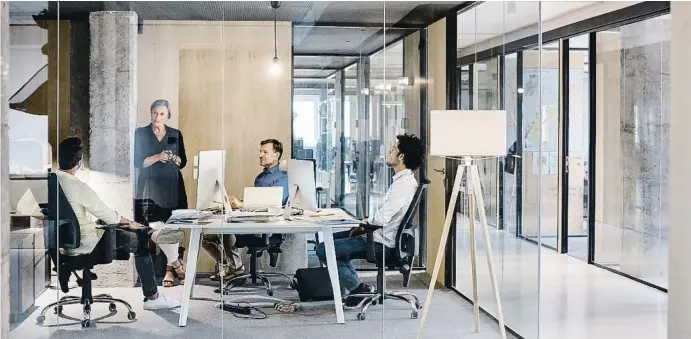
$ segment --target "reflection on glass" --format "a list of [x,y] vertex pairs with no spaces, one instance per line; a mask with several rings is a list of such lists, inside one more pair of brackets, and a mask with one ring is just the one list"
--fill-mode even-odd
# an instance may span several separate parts
[[371,175],[370,212],[374,211],[381,205],[384,195],[390,184],[393,176],[392,170],[387,166],[385,162],[388,151],[396,143],[396,136],[405,132],[403,121],[405,114],[403,88],[398,79],[403,76],[403,43],[399,42],[370,57],[371,83],[372,93],[371,99],[372,105],[370,138],[371,136]]
[[520,158],[518,158],[517,141],[517,121],[518,79],[517,75],[518,69],[518,65],[517,52],[504,56],[504,102],[507,113],[507,146],[508,154],[504,161],[503,202],[503,217],[504,229],[513,234],[516,234],[518,222],[518,215],[519,211],[517,202],[518,190],[518,180],[517,176],[520,163]]
[[[537,219],[538,204],[541,204],[541,231],[542,243],[547,246],[556,249],[557,245],[558,223],[558,197],[559,175],[558,170],[559,144],[559,48],[557,43],[542,46],[542,67],[540,71],[540,52],[536,49],[523,51],[523,123],[523,191],[522,206],[525,217],[522,221],[522,235],[530,239],[537,241],[538,232],[537,227]],[[542,191],[539,192],[532,187],[537,187],[538,180],[542,181]],[[541,77],[542,85],[542,94],[540,103],[540,83],[537,77]],[[542,112],[542,121],[538,120]],[[541,154],[539,146],[541,142]]]
[[588,67],[589,53],[588,48],[589,38],[588,34],[569,39],[569,63],[568,134],[568,152],[567,156],[568,174],[568,217],[567,221],[568,243],[567,249],[569,254],[586,261],[588,257],[588,190],[589,120],[589,78]]
[[669,95],[670,15],[665,15],[614,29],[597,33],[597,83],[603,94],[597,96],[597,114],[596,148],[596,192],[602,192],[595,196],[595,246],[594,261],[629,275],[662,287],[667,287],[668,200],[668,181]]
[[55,139],[58,133],[56,103],[58,99],[55,87],[49,85],[56,82],[57,66],[56,32],[58,25],[57,21],[39,17],[41,12],[47,9],[48,3],[13,3],[9,16],[9,44],[7,53],[8,61],[6,96],[10,105],[7,115],[9,150],[9,197],[10,225],[2,225],[9,228],[9,257],[2,260],[9,260],[9,277],[4,277],[10,286],[7,296],[9,309],[3,310],[9,317],[10,338],[25,338],[39,336],[49,337],[56,329],[33,326],[29,328],[23,324],[29,323],[34,324],[41,311],[36,309],[44,305],[43,300],[57,301],[58,293],[50,288],[53,266],[44,238],[42,207],[49,199],[47,175],[54,163]]
[[[486,60],[477,62],[473,64],[473,72],[472,77],[473,85],[471,109],[478,110],[495,110],[499,109],[499,59],[496,57]],[[499,190],[499,159],[496,158],[476,160],[478,167],[483,194],[488,224],[495,227],[499,226],[498,212],[499,210],[498,200]]]
[[[532,31],[526,27],[537,27],[539,8],[538,2],[485,2],[459,14],[457,32],[458,56],[460,61],[459,108],[483,110],[502,109],[507,111],[507,150],[511,150],[516,157],[507,156],[501,159],[483,159],[478,164],[480,171],[488,223],[497,227],[488,228],[494,256],[495,268],[506,324],[525,337],[536,337],[538,324],[537,299],[539,248],[522,237],[521,223],[536,235],[538,194],[537,189],[539,179],[526,164],[532,165],[532,154],[537,155],[536,147],[528,153],[521,151],[529,140],[537,141],[527,122],[534,122],[540,109],[537,81],[540,71],[536,56],[540,52],[521,49],[508,51],[511,36],[504,33],[522,27],[526,28],[522,34],[531,37],[538,33],[536,29]],[[461,199],[460,209],[457,214],[454,288],[469,298],[473,297],[469,224],[466,211],[465,199]],[[498,310],[493,296],[482,232],[476,232],[479,305],[496,317]],[[486,20],[484,18],[501,16],[507,20]],[[447,181],[454,179],[447,174]],[[515,162],[509,165],[509,158]],[[479,220],[475,229],[479,230]]]

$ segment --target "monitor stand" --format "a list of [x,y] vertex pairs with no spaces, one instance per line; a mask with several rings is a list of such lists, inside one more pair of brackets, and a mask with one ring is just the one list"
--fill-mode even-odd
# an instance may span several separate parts
[[292,212],[292,200],[294,200],[299,190],[299,186],[297,185],[293,185],[291,192],[289,192],[289,198],[285,207],[284,206],[283,218],[286,220],[291,220]]

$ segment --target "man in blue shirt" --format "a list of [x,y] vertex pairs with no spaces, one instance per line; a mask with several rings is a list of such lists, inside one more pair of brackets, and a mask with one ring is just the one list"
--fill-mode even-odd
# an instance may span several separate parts
[[[288,190],[288,173],[279,169],[279,164],[283,151],[283,146],[281,142],[275,139],[268,139],[261,142],[259,155],[260,165],[265,169],[255,178],[254,187],[283,187],[283,206],[287,203],[289,193]],[[244,274],[244,267],[238,250],[235,246],[235,236],[226,234],[223,238],[225,253],[225,261],[228,263],[222,267],[219,262],[218,273],[211,276],[211,280],[227,279],[236,276]],[[220,244],[221,240],[218,235],[205,235],[202,243],[205,250],[214,258],[221,258]],[[243,205],[242,201],[235,197],[230,197],[230,201],[232,209],[241,209]]]
[[[274,187],[283,186],[283,206],[287,203],[289,193],[288,190],[288,173],[279,169],[279,164],[283,151],[283,146],[280,141],[273,139],[268,139],[260,142],[260,165],[265,169],[255,178],[254,185],[256,187]],[[242,202],[235,197],[231,197],[231,208],[238,209],[242,208]]]

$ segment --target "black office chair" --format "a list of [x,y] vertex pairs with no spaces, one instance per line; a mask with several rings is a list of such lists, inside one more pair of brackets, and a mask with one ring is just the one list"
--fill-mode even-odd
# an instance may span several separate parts
[[250,273],[224,280],[224,288],[215,290],[216,293],[229,294],[233,288],[245,285],[247,279],[250,279],[252,284],[257,284],[257,280],[261,280],[262,284],[266,287],[268,296],[273,296],[274,292],[271,282],[267,277],[281,276],[285,277],[290,281],[292,278],[286,274],[270,272],[260,272],[258,269],[258,260],[265,251],[269,256],[269,263],[270,267],[276,267],[279,254],[283,252],[280,247],[284,239],[282,234],[269,234],[253,235],[237,235],[235,245],[238,248],[248,248],[247,252],[250,256]]
[[[129,303],[106,294],[92,295],[92,281],[97,279],[97,275],[91,271],[95,265],[111,263],[116,256],[120,260],[129,260],[129,253],[118,252],[114,256],[115,227],[121,225],[106,225],[100,227],[104,232],[99,242],[90,253],[75,255],[66,254],[66,250],[79,248],[81,235],[78,221],[63,191],[58,185],[56,173],[49,173],[48,182],[48,203],[43,210],[45,216],[44,223],[44,239],[51,259],[57,272],[61,290],[65,293],[69,292],[69,280],[72,273],[77,279],[77,283],[81,288],[81,296],[64,296],[58,301],[50,304],[43,308],[36,320],[40,324],[44,323],[46,312],[53,307],[56,314],[62,315],[62,310],[65,305],[81,304],[83,308],[83,319],[81,323],[82,327],[91,327],[91,305],[95,303],[108,303],[110,312],[116,312],[116,303],[123,304],[128,310],[127,318],[134,321],[136,315]],[[82,269],[82,278],[76,273]]]
[[[392,269],[398,269],[403,275],[403,286],[408,288],[414,258],[417,254],[416,239],[416,226],[412,222],[420,202],[423,192],[430,187],[430,180],[424,180],[418,187],[412,200],[398,228],[396,235],[396,248],[385,247],[380,244],[375,243],[373,239],[373,232],[383,227],[369,224],[362,225],[367,231],[367,251],[352,254],[349,259],[365,259],[371,263],[376,263],[378,270],[376,291],[344,296],[344,301],[350,298],[364,298],[355,308],[361,308],[356,318],[363,321],[366,317],[366,312],[370,305],[381,303],[386,299],[405,301],[412,308],[411,318],[417,319],[419,310],[422,306],[417,296],[409,292],[383,292],[383,287],[385,276],[385,268]],[[381,258],[384,257],[385,263]]]

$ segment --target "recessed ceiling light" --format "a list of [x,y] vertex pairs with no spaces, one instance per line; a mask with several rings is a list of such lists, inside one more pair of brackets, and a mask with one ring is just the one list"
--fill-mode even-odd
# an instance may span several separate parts
[[347,43],[348,43],[352,42],[349,40],[344,41]]

